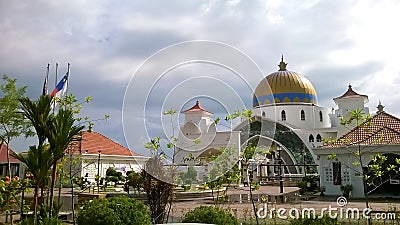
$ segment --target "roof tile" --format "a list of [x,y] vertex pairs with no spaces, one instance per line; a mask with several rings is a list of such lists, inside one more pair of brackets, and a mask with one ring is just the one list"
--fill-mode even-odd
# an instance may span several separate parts
[[83,153],[88,154],[98,154],[100,150],[102,155],[107,155],[131,156],[141,156],[141,155],[133,152],[127,148],[110,139],[99,133],[92,131],[82,131],[78,140],[71,142],[69,146],[69,151],[73,151],[74,153],[83,154]]
[[[0,147],[0,163],[7,162],[7,146],[6,144],[2,144]],[[9,158],[11,163],[18,163],[21,162],[17,159],[11,156]],[[9,150],[10,154],[14,152],[14,151],[9,148]]]
[[322,148],[342,147],[346,146],[359,145],[383,145],[400,144],[400,119],[383,111],[378,113],[372,117],[371,120],[365,122],[344,135],[337,140],[331,143],[322,145]]

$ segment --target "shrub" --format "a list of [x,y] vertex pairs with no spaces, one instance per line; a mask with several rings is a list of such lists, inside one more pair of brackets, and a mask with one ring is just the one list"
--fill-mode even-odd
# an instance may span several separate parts
[[315,219],[309,218],[303,218],[295,219],[291,220],[290,224],[293,225],[337,225],[338,223],[337,219],[336,218],[332,218],[326,215],[324,215],[321,219],[318,215]]
[[98,199],[88,202],[84,205],[82,210],[80,211],[77,219],[78,225],[101,225],[105,224],[110,225],[140,225],[151,224],[150,216],[146,207],[144,204],[134,199],[123,196],[124,197],[118,197],[102,199]]
[[225,224],[234,225],[239,225],[237,218],[236,218],[226,210],[217,207],[211,206],[200,206],[186,213],[182,222],[187,223],[207,223],[219,225],[227,225]]
[[301,181],[299,182],[298,183],[298,187],[300,188],[299,192],[300,194],[304,194],[306,192],[307,188],[307,182],[305,181]]

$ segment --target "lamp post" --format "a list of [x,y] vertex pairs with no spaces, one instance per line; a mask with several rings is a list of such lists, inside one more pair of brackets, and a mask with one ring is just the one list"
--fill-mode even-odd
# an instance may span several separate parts
[[96,180],[97,180],[97,188],[99,194],[99,190],[100,176],[100,164],[101,150],[98,150],[98,161],[97,170],[98,168]]
[[283,193],[284,191],[283,180],[283,176],[282,165],[281,150],[282,150],[280,146],[277,146],[278,156],[279,170],[279,174],[280,182],[279,180],[280,186],[280,193]]

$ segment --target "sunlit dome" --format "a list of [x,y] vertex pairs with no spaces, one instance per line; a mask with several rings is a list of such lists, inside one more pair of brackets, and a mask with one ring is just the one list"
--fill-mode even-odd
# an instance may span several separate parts
[[317,95],[315,90],[311,82],[307,78],[302,75],[298,73],[286,70],[286,64],[283,60],[283,55],[281,61],[279,65],[279,71],[270,74],[263,79],[258,85],[255,91],[253,98],[253,107],[257,107],[270,104],[289,103],[310,103],[317,104]]

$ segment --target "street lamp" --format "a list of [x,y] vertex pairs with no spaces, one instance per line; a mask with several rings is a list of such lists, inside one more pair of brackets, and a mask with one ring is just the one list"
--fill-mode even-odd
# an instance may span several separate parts
[[98,168],[96,180],[97,180],[97,186],[98,192],[99,194],[99,189],[100,173],[100,164],[101,150],[98,150],[98,163],[97,170]]
[[278,156],[279,170],[279,174],[280,182],[279,180],[280,186],[280,193],[283,193],[284,192],[283,179],[282,162],[283,162],[281,156],[281,146],[277,146]]

